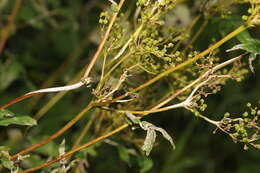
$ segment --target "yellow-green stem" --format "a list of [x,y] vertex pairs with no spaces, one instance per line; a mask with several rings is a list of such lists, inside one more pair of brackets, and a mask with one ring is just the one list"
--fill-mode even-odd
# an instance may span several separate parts
[[170,73],[180,69],[194,62],[199,59],[208,54],[219,47],[227,41],[229,40],[240,33],[248,28],[248,25],[242,25],[236,29],[225,37],[207,49],[201,53],[190,59],[180,64],[165,71],[160,74],[147,82],[132,90],[131,92],[135,92],[140,90],[152,84],[157,81],[163,77],[168,75]]

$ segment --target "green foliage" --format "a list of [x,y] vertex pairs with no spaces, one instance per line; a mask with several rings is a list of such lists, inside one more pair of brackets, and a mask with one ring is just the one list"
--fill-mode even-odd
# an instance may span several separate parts
[[[10,110],[0,109],[0,163],[5,169],[0,168],[0,172],[17,172],[41,165],[57,157],[61,159],[49,166],[44,166],[40,171],[44,173],[71,172],[75,173],[88,172],[164,172],[238,172],[258,172],[259,144],[259,106],[255,106],[259,99],[259,65],[260,43],[259,38],[260,6],[257,0],[147,0],[125,1],[122,7],[117,6],[123,1],[110,0],[106,1],[41,1],[29,0],[22,3],[18,9],[17,14],[13,14],[14,5],[20,0],[0,2],[0,57],[0,81],[1,105],[23,94],[43,88],[58,87],[50,90],[64,91],[64,86],[76,89],[65,96],[64,92],[41,95],[35,94],[31,99],[13,104]],[[90,75],[84,77],[81,73],[89,67],[84,65],[91,61],[95,64],[90,69]],[[248,110],[243,112],[241,105],[249,101]],[[25,149],[30,150],[20,155],[14,155]],[[97,60],[91,58],[96,50]],[[31,150],[30,145],[39,145]],[[213,127],[217,135],[212,136]],[[163,138],[157,138],[158,131]],[[248,152],[241,152],[242,147]],[[29,127],[24,129],[20,125]],[[70,156],[65,154],[71,152]],[[173,148],[169,147],[169,142]]]
[[255,54],[260,54],[260,41],[255,39],[250,39],[246,40],[243,44],[239,44],[235,46],[231,49],[228,51],[240,50],[238,49],[243,50],[244,50],[250,53]]
[[10,59],[4,63],[0,61],[0,91],[2,91],[6,89],[15,79],[19,77],[19,76],[23,70],[23,69],[22,65],[13,58]]
[[14,124],[18,125],[31,126],[37,125],[37,121],[32,118],[29,116],[17,115],[7,110],[0,110],[0,126],[8,126]]

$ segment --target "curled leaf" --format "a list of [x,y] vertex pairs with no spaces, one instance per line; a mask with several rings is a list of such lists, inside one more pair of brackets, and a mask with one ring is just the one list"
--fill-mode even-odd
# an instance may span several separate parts
[[171,136],[162,128],[158,127],[157,126],[155,130],[159,131],[163,136],[165,139],[169,141],[173,148],[174,150],[176,148]]
[[147,133],[142,149],[144,152],[145,150],[146,155],[148,156],[150,153],[152,149],[155,142],[156,137],[156,133],[154,129],[149,129],[148,128]]
[[173,148],[174,149],[175,149],[175,145],[173,141],[171,136],[162,128],[156,126],[151,123],[144,121],[143,121],[139,124],[142,129],[147,131],[147,135],[145,139],[144,144],[142,148],[146,153],[147,157],[149,155],[151,150],[152,150],[153,144],[155,143],[156,135],[156,131],[158,131],[162,134],[164,138],[170,142]]

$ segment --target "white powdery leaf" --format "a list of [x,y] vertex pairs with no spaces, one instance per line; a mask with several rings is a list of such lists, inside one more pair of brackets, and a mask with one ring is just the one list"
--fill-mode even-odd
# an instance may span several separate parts
[[243,48],[244,44],[239,44],[230,49],[226,50],[226,52],[229,52],[241,49]]
[[152,149],[156,139],[156,134],[155,130],[151,129],[149,129],[148,128],[147,133],[142,149],[144,152],[145,150],[146,155],[148,156],[150,153]]
[[60,145],[59,150],[59,155],[63,155],[65,152],[65,139],[63,139]]
[[[58,151],[59,149],[59,153],[60,157],[61,155],[65,154],[65,142],[66,144],[65,139],[63,139],[60,145]],[[67,160],[64,158],[59,161],[60,163],[62,168],[64,169],[65,167],[66,162],[67,164]]]
[[252,73],[256,73],[255,72],[253,65],[253,62],[256,58],[257,54],[252,54],[254,53],[250,54],[248,61],[249,61],[249,67]]
[[168,140],[171,144],[174,150],[176,148],[172,138],[163,128],[157,127],[156,126],[155,130],[160,132],[166,140]]

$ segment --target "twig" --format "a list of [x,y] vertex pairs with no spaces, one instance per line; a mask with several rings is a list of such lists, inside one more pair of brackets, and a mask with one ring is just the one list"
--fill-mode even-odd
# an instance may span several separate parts
[[250,26],[247,25],[242,25],[236,29],[225,37],[207,49],[201,53],[190,59],[176,66],[172,67],[165,71],[161,73],[147,82],[136,88],[131,91],[131,92],[135,92],[140,90],[152,84],[157,81],[163,77],[168,75],[169,74],[186,66],[194,62],[208,54],[219,47],[227,41],[229,40],[241,32],[245,30]]
[[[82,149],[92,145],[105,139],[113,135],[114,134],[119,132],[125,129],[130,125],[126,124],[125,124],[123,125],[122,125],[116,129],[108,133],[107,134],[92,140],[74,149],[56,158],[41,165],[22,171],[17,173],[26,173],[34,171],[50,165],[62,159],[67,157],[76,152]],[[216,66],[212,69],[217,70],[240,59],[242,58],[242,54],[241,56],[234,58]],[[190,87],[185,87],[186,90],[183,89],[178,91],[174,96],[174,98],[188,89],[194,85],[199,81],[198,79],[194,81]],[[157,108],[159,106],[156,106],[152,108],[150,109],[153,110]],[[203,74],[206,75],[206,74],[207,73]]]
[[76,123],[82,116],[94,106],[95,105],[91,103],[87,106],[78,114],[63,127],[56,132],[52,135],[45,139],[23,150],[12,156],[11,157],[12,160],[17,158],[19,155],[23,155],[47,143],[56,138],[62,134],[68,129]]
[[4,48],[6,41],[7,41],[10,34],[15,28],[15,20],[22,3],[22,0],[16,0],[14,7],[13,7],[11,15],[8,18],[8,24],[1,30],[0,35],[1,40],[0,41],[0,56]]
[[45,93],[57,92],[73,90],[78,88],[86,84],[87,85],[89,85],[91,81],[91,78],[87,78],[85,79],[81,79],[83,80],[75,84],[61,87],[57,87],[42,89],[27,93],[22,96],[16,98],[1,106],[0,105],[0,110],[10,106],[11,105],[25,99],[30,97],[34,95]]
[[[114,13],[111,19],[105,34],[95,54],[88,65],[84,74],[84,78],[88,77],[95,63],[101,52],[102,51],[106,41],[107,41],[108,38],[113,25],[115,21],[118,14],[118,12],[117,12],[115,13]],[[120,1],[117,7],[119,12],[119,10],[120,10],[125,0],[120,0]]]
[[44,167],[48,166],[65,158],[76,152],[81,150],[96,143],[101,141],[119,132],[128,127],[128,124],[125,124],[110,132],[105,135],[99,137],[84,144],[64,154],[54,159],[44,163],[44,164],[28,169],[24,171],[16,172],[19,173],[27,173],[35,171]]
[[168,103],[179,95],[195,85],[201,80],[207,76],[211,73],[212,73],[232,63],[241,59],[245,54],[239,56],[226,61],[214,67],[210,70],[206,72],[198,78],[192,82],[188,85],[183,88],[170,96],[166,99],[158,104],[151,109],[154,109],[152,110],[157,109]]

